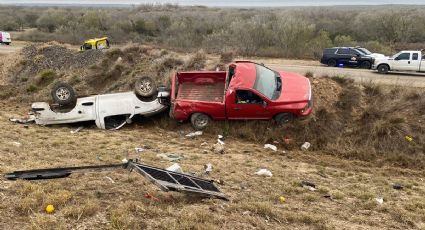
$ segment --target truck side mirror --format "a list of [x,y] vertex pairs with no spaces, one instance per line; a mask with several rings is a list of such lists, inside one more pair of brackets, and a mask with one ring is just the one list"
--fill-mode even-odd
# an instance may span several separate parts
[[261,107],[265,107],[263,108],[267,107],[267,102],[266,101],[262,101],[261,105],[263,106]]

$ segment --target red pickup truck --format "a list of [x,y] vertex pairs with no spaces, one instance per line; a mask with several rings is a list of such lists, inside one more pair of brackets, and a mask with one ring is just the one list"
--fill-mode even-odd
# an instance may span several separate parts
[[309,79],[298,74],[286,72],[277,72],[268,68],[263,65],[247,61],[239,61],[234,63],[230,64],[228,71],[178,72],[172,75],[171,105],[170,116],[178,121],[190,120],[194,128],[199,130],[205,128],[211,119],[218,120],[268,120],[273,119],[279,123],[285,123],[297,117],[304,117],[309,115],[312,111],[312,100],[311,87]]

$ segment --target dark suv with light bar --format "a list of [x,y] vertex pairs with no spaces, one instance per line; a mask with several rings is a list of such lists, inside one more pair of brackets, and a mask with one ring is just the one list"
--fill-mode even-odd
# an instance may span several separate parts
[[320,61],[321,63],[332,67],[346,67],[344,66],[353,67],[359,67],[365,69],[370,69],[374,62],[374,58],[363,53],[358,51],[356,48],[350,47],[335,47],[333,48],[328,48],[324,49],[322,57]]

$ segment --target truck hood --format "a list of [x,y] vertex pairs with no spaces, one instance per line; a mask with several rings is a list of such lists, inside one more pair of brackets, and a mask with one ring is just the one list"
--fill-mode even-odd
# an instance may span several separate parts
[[387,57],[383,54],[377,53],[373,53],[369,55],[365,55],[365,56],[375,58],[375,59],[378,58],[385,58]]
[[296,73],[280,71],[279,74],[281,75],[282,83],[282,91],[279,98],[275,101],[284,103],[305,102],[311,100],[311,87],[309,79]]

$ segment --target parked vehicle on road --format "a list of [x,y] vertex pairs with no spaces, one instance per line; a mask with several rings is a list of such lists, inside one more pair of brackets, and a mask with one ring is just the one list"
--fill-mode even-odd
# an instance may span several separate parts
[[270,69],[261,64],[245,61],[241,61],[230,64],[228,71],[219,71],[177,72],[172,76],[171,103],[170,116],[179,121],[190,120],[194,128],[199,130],[205,128],[211,120],[268,120],[273,119],[279,123],[285,123],[297,117],[307,117],[312,111],[312,98],[311,87],[309,79],[303,76],[297,74],[282,71],[278,72]]
[[106,49],[110,48],[110,43],[108,37],[105,37],[101,38],[97,38],[86,40],[82,46],[80,47],[80,51],[83,51],[93,49]]
[[420,51],[402,51],[390,57],[382,58],[376,60],[375,64],[373,65],[373,69],[378,71],[380,73],[385,74],[391,71],[406,71],[421,72],[425,72],[425,54]]
[[32,110],[35,114],[35,123],[41,125],[46,125],[72,123],[94,121],[97,127],[103,129],[119,129],[127,123],[130,123],[132,118],[136,115],[141,115],[145,116],[152,115],[162,112],[168,107],[169,101],[169,91],[163,87],[159,87],[157,92],[154,82],[149,78],[145,77],[140,80],[136,84],[135,92],[128,92],[109,94],[97,95],[79,98],[76,98],[74,90],[70,85],[63,83],[59,83],[54,86],[52,90],[52,97],[56,104],[52,105],[46,102],[37,102],[32,104]]
[[4,32],[0,31],[0,44],[3,44],[10,45],[12,41],[11,42],[11,38],[10,33],[6,32]]
[[366,55],[355,48],[351,47],[336,47],[324,49],[322,58],[320,62],[331,67],[343,67],[347,66],[352,67],[359,67],[365,69],[370,69],[375,59],[371,56]]

